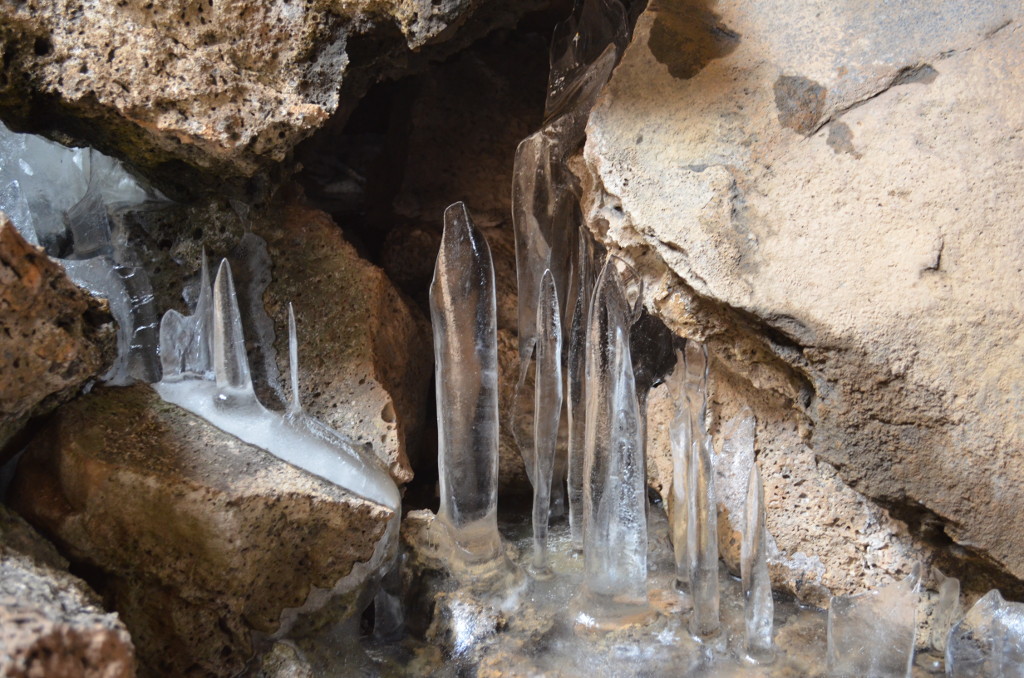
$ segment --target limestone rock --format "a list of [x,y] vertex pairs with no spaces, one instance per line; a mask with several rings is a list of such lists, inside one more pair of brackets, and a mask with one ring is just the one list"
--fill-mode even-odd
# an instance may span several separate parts
[[282,210],[257,226],[256,232],[266,239],[274,277],[263,296],[263,304],[274,323],[276,355],[281,374],[287,371],[287,303],[294,304],[298,333],[300,377],[304,405],[309,413],[358,442],[371,445],[385,461],[397,483],[406,483],[413,477],[408,452],[419,448],[433,363],[429,327],[423,316],[406,302],[381,269],[359,257],[327,214],[292,201]]
[[656,3],[641,17],[631,46],[591,118],[582,163],[589,225],[604,243],[636,264],[647,282],[646,304],[677,333],[708,340],[713,356],[713,419],[719,432],[745,398],[758,417],[757,452],[765,473],[768,524],[791,574],[772,573],[797,591],[810,580],[836,591],[872,587],[906,575],[911,559],[954,558],[967,588],[1001,572],[1024,578],[1024,538],[1012,519],[1024,498],[1024,461],[1012,451],[1024,449],[1021,343],[1024,279],[1020,274],[1024,161],[1022,92],[1024,33],[1019,3],[910,2],[867,10],[860,2],[766,5],[740,0],[725,0],[708,9],[697,3]]
[[71,678],[127,678],[135,675],[134,649],[127,631],[116,615],[103,610],[95,593],[82,581],[66,572],[68,564],[52,546],[19,517],[0,505],[0,674],[14,678],[37,676],[67,676]]
[[95,299],[69,281],[62,269],[40,250],[28,244],[5,217],[0,213],[0,450],[30,417],[40,415],[73,396],[87,380],[103,371],[112,359],[115,345],[112,321],[104,303]]
[[210,426],[204,421],[162,400],[146,385],[119,389],[100,389],[57,410],[47,430],[34,439],[20,465],[12,486],[12,504],[37,527],[54,539],[71,559],[98,573],[104,594],[132,631],[146,675],[235,675],[245,666],[257,635],[286,631],[299,614],[334,605],[351,606],[348,577],[371,558],[392,514],[389,509],[357,497],[293,467]]
[[285,158],[289,151],[336,112],[348,110],[373,80],[405,71],[411,63],[467,43],[496,26],[511,25],[525,9],[540,3],[460,0],[402,0],[398,2],[314,0],[304,3],[275,0],[255,3],[178,0],[171,2],[88,0],[84,5],[65,0],[33,0],[0,8],[0,45],[6,55],[0,87],[0,112],[12,125],[81,139],[107,153],[127,158],[164,188],[192,193],[203,188],[195,180],[198,172],[218,177],[218,189],[227,181],[243,179]]

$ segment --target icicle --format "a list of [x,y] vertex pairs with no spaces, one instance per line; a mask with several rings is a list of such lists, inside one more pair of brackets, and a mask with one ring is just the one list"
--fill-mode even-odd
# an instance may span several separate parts
[[898,676],[910,676],[916,629],[916,612],[921,568],[919,562],[905,579],[879,589],[852,596],[833,596],[830,603],[827,626],[827,665],[830,676],[866,678],[892,678]]
[[293,305],[289,301],[288,308],[289,355],[290,381],[292,396],[291,404],[289,410],[289,414],[293,416],[297,415],[303,411],[301,404],[299,386],[298,354],[297,335],[296,324]]
[[745,512],[744,529],[741,546],[741,574],[745,611],[745,627],[746,655],[757,663],[769,663],[774,657],[774,650],[772,641],[774,605],[767,563],[767,531],[765,519],[764,492],[759,466],[756,461],[751,467],[748,479]]
[[620,269],[629,265],[612,257],[606,263],[598,280],[590,312],[587,341],[586,380],[586,452],[584,468],[584,579],[579,602],[578,624],[585,627],[610,627],[648,619],[646,487],[637,398],[629,346],[629,328],[634,318],[633,309],[625,297]]
[[689,565],[689,582],[693,605],[690,631],[697,638],[707,638],[715,636],[720,628],[719,607],[720,595],[718,573],[717,511],[714,485],[714,471],[711,458],[712,446],[710,436],[694,438],[690,445],[690,455],[687,462],[687,557]]
[[562,400],[562,332],[558,299],[554,279],[549,269],[542,276],[536,319],[536,358],[534,425],[534,467],[533,522],[534,548],[533,570],[535,574],[542,577],[551,575],[547,564],[547,538],[551,499],[551,486],[554,467]]
[[569,432],[567,473],[568,479],[569,518],[573,550],[583,551],[583,497],[586,417],[585,386],[586,339],[590,303],[593,289],[593,255],[590,241],[582,232],[578,244],[575,269],[575,300],[570,332],[567,361],[568,421]]
[[430,290],[430,304],[434,338],[439,443],[440,520],[447,528],[461,560],[470,564],[492,561],[503,555],[496,517],[498,458],[498,402],[496,316],[494,274],[489,246],[472,222],[464,204],[460,202],[447,207],[444,217],[444,231]]

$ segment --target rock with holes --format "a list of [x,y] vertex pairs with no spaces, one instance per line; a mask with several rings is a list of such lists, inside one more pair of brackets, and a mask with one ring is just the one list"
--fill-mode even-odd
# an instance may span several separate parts
[[[744,403],[757,417],[754,451],[764,468],[769,530],[776,541],[775,580],[799,591],[874,587],[907,574],[910,561],[936,559],[974,591],[997,585],[1020,594],[1024,568],[1024,537],[1011,518],[1024,500],[1024,424],[1024,334],[1024,278],[1021,274],[1024,196],[1024,108],[1017,104],[1024,95],[1024,15],[1018,2],[960,3],[921,0],[867,8],[860,2],[764,4],[727,0],[710,6],[691,2],[652,4],[639,21],[633,42],[590,119],[585,153],[576,166],[584,179],[589,226],[607,246],[633,261],[647,281],[646,303],[678,334],[706,339],[712,348],[712,429],[721,436]],[[723,538],[735,539],[737,501],[725,491]],[[745,464],[721,454],[718,462],[737,465],[730,473],[742,480]]]
[[29,0],[0,7],[0,47],[4,55],[0,85],[0,114],[12,125],[85,141],[112,155],[126,157],[169,192],[194,193],[212,185],[196,181],[197,175],[217,176],[216,190],[251,176],[284,159],[296,143],[314,131],[336,112],[347,112],[370,83],[383,76],[394,76],[467,43],[498,26],[512,25],[523,12],[542,3],[456,0],[421,0],[337,2],[330,0],[247,2],[236,0],[174,0],[170,2],[95,0]]
[[54,547],[16,515],[0,504],[0,675],[12,678],[29,678],[35,676],[66,676],[70,678],[132,678],[135,674],[134,648],[128,633],[116,614],[104,611],[95,593],[81,580],[67,573],[68,563],[57,552]]
[[148,385],[116,389],[101,388],[58,409],[46,430],[33,440],[20,463],[11,488],[11,505],[58,544],[71,560],[95,576],[96,585],[132,631],[144,675],[237,675],[251,658],[258,638],[318,626],[320,617],[339,619],[359,608],[360,592],[352,587],[364,577],[363,569],[377,554],[393,511],[347,492],[216,429],[202,419],[162,401]]
[[113,323],[105,304],[92,297],[69,280],[59,265],[49,259],[42,251],[26,242],[4,215],[0,214],[0,462],[3,458],[2,449],[29,418],[46,412],[74,395],[87,380],[104,371],[113,358],[115,343]]

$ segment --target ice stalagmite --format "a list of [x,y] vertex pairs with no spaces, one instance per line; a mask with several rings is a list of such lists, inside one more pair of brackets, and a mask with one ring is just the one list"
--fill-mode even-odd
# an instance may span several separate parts
[[876,590],[852,596],[833,596],[830,603],[827,625],[827,666],[830,676],[857,678],[890,678],[910,675],[916,629],[916,612],[921,569],[919,562],[905,579]]
[[609,627],[642,621],[649,613],[647,590],[647,531],[644,463],[638,405],[629,346],[629,329],[635,318],[635,307],[627,299],[620,268],[627,270],[629,265],[611,256],[599,276],[591,307],[588,329],[586,369],[586,442],[584,472],[584,579],[579,600],[578,624],[587,627]]
[[534,555],[533,568],[538,576],[550,574],[547,565],[547,537],[550,512],[552,475],[554,468],[559,422],[563,396],[561,363],[562,347],[562,332],[559,305],[554,280],[550,271],[545,271],[542,278],[537,309],[536,325],[534,435],[533,512]]
[[494,273],[489,245],[472,222],[464,204],[460,202],[447,207],[444,217],[444,230],[430,290],[430,303],[434,340],[439,446],[440,519],[447,529],[460,559],[465,564],[476,565],[496,560],[503,554],[496,518],[498,467],[498,402],[496,312]]
[[939,652],[944,652],[949,632],[959,618],[961,610],[960,601],[960,580],[954,577],[948,577],[936,568],[932,572],[937,583],[938,599],[935,604],[932,617],[930,643],[932,648]]
[[998,590],[991,590],[976,602],[963,619],[950,630],[946,644],[946,675],[955,678],[1016,678],[1024,675],[1024,603],[1006,601]]
[[585,381],[586,339],[590,302],[594,285],[593,274],[595,263],[594,242],[581,232],[575,262],[574,305],[568,341],[566,380],[567,387],[568,449],[567,478],[570,528],[573,548],[577,551],[583,551],[583,496],[586,422]]
[[744,528],[741,546],[741,576],[745,610],[745,650],[748,657],[756,662],[766,662],[772,660],[774,653],[772,639],[774,606],[767,563],[767,531],[766,527],[763,484],[758,464],[754,463],[750,470],[746,498]]

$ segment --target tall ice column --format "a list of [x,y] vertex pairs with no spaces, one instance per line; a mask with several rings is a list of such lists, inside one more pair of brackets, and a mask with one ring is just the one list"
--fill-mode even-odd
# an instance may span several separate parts
[[767,532],[765,519],[764,490],[759,467],[755,461],[749,473],[745,510],[744,531],[741,546],[741,575],[745,609],[745,628],[746,654],[753,662],[766,663],[774,658],[772,638],[774,607],[767,563]]
[[495,285],[491,254],[487,242],[473,224],[463,202],[448,206],[444,216],[444,230],[430,290],[430,303],[434,340],[438,428],[440,500],[439,520],[446,526],[459,560],[466,565],[479,565],[498,559],[503,553],[496,518],[498,469],[498,384]]

